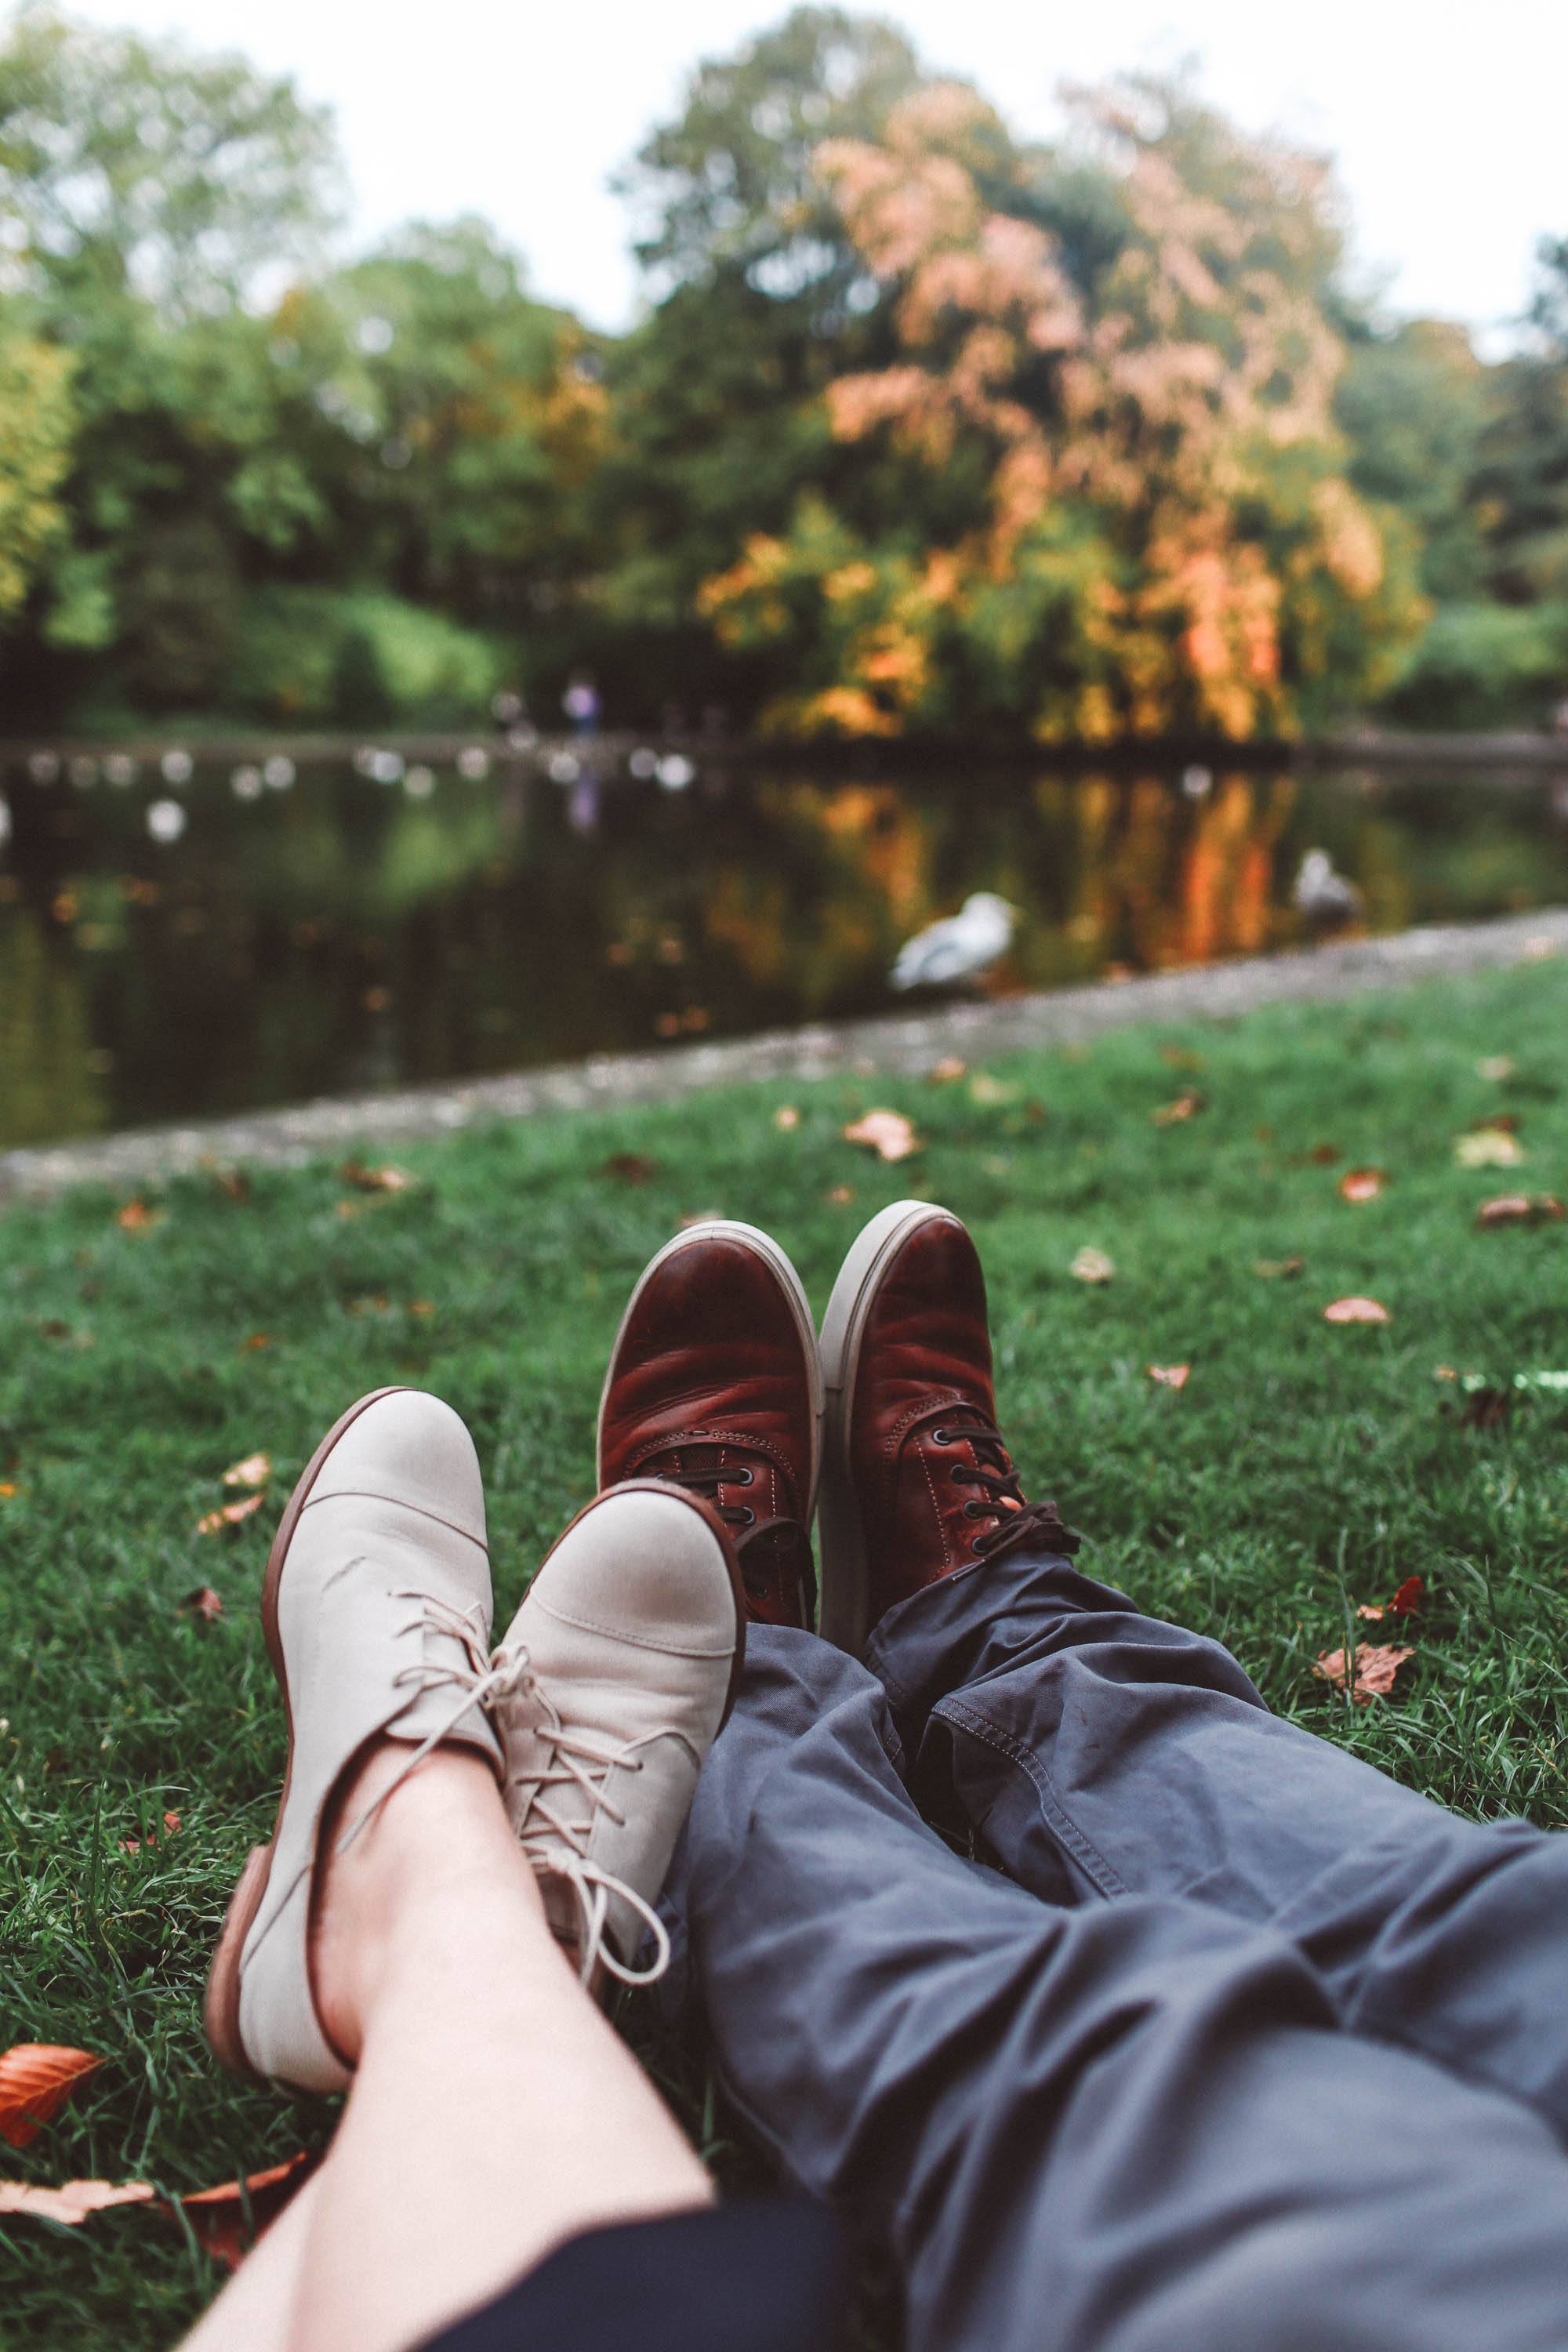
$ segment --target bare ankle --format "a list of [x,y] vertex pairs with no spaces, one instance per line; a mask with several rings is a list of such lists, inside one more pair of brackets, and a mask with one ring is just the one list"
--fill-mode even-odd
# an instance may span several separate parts
[[405,1743],[388,1738],[378,1743],[335,1796],[322,1818],[310,1958],[312,1987],[323,2025],[346,2059],[358,2059],[368,2018],[401,1945],[438,1920],[460,1915],[500,1882],[513,1901],[521,1873],[492,1772],[477,1752],[456,1747],[440,1748],[399,1781],[409,1757]]

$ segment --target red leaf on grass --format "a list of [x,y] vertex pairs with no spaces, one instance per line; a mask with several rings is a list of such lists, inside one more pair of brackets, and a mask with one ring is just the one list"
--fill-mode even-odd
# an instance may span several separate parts
[[75,2047],[27,2043],[15,2046],[0,2055],[0,2137],[16,2147],[26,2147],[65,2105],[76,2084],[103,2063],[99,2057]]
[[1156,1383],[1178,1391],[1184,1387],[1190,1375],[1191,1366],[1186,1363],[1164,1366],[1151,1363],[1147,1368],[1149,1377]]
[[1389,1614],[1409,1616],[1419,1613],[1425,1596],[1424,1579],[1418,1574],[1414,1574],[1402,1581],[1388,1605]]
[[226,1487],[258,1487],[264,1485],[271,1474],[271,1463],[268,1455],[261,1452],[257,1452],[234,1464],[222,1474],[222,1484]]
[[1341,1196],[1349,1202],[1360,1202],[1374,1199],[1384,1191],[1386,1181],[1385,1172],[1378,1168],[1369,1167],[1349,1171],[1340,1179],[1337,1189]]
[[220,1595],[209,1585],[204,1584],[186,1594],[177,1606],[181,1614],[188,1612],[205,1622],[213,1622],[223,1613],[224,1605]]
[[612,1154],[602,1166],[600,1172],[604,1177],[630,1184],[638,1185],[648,1181],[659,1172],[659,1162],[649,1155],[627,1151]]
[[1353,1296],[1334,1301],[1323,1310],[1324,1319],[1331,1324],[1360,1324],[1366,1325],[1387,1324],[1390,1319],[1389,1312],[1380,1302],[1366,1297]]
[[121,1230],[131,1233],[146,1232],[161,1219],[162,1211],[150,1207],[146,1202],[138,1197],[126,1202],[116,1213],[115,1221]]
[[337,1173],[342,1181],[366,1192],[395,1192],[405,1191],[412,1186],[414,1180],[406,1171],[391,1164],[370,1167],[354,1158],[341,1164]]

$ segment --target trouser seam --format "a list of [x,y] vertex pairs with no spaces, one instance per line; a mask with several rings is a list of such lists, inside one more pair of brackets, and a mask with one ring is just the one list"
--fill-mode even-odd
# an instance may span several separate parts
[[975,1712],[955,1695],[950,1695],[932,1710],[933,1716],[953,1723],[1000,1753],[1023,1770],[1032,1785],[1042,1815],[1051,1834],[1072,1856],[1100,1895],[1108,1898],[1128,1895],[1129,1889],[1112,1865],[1066,1811],[1038,1757],[1024,1742]]

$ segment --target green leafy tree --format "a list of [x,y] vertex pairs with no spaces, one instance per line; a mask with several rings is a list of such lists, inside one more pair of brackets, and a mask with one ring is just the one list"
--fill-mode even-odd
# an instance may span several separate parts
[[0,316],[0,624],[21,609],[38,568],[64,530],[65,517],[57,494],[68,467],[76,421],[69,357],[34,337],[12,332]]
[[1540,247],[1538,285],[1529,315],[1530,343],[1500,371],[1493,418],[1483,438],[1477,483],[1489,525],[1493,585],[1506,602],[1568,601],[1568,242],[1567,238],[1545,241]]

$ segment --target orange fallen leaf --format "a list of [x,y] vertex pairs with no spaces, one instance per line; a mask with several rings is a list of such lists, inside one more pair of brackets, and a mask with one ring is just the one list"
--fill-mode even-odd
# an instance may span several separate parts
[[1190,1375],[1191,1366],[1186,1363],[1164,1366],[1151,1363],[1147,1368],[1150,1378],[1156,1383],[1179,1391],[1184,1388]]
[[897,1162],[913,1155],[922,1149],[911,1122],[904,1115],[889,1109],[873,1109],[842,1129],[843,1139],[872,1150],[883,1162]]
[[1370,1622],[1381,1622],[1387,1613],[1383,1604],[1362,1604],[1357,1606],[1354,1612],[1358,1619]]
[[1190,1119],[1205,1107],[1205,1097],[1197,1090],[1190,1087],[1184,1090],[1174,1100],[1157,1108],[1151,1115],[1153,1123],[1160,1127],[1166,1127]]
[[967,1065],[962,1058],[955,1055],[946,1055],[938,1060],[928,1073],[929,1083],[941,1085],[960,1082],[967,1074]]
[[[1411,1648],[1358,1643],[1350,1664],[1351,1697],[1358,1705],[1369,1705],[1374,1697],[1390,1696],[1400,1667],[1415,1654]],[[1315,1663],[1313,1672],[1339,1690],[1345,1688],[1347,1678],[1346,1656],[1343,1648],[1321,1654]]]
[[8,1499],[14,1497],[18,1492],[17,1483],[14,1481],[0,1481],[0,1499]]
[[1367,1325],[1386,1324],[1391,1320],[1389,1312],[1380,1302],[1366,1297],[1352,1296],[1336,1300],[1323,1309],[1324,1319],[1334,1324],[1357,1324]]
[[849,1205],[853,1201],[855,1196],[852,1187],[840,1183],[830,1188],[825,1197],[829,1204],[838,1206]]
[[257,1452],[234,1464],[222,1474],[222,1484],[227,1487],[256,1487],[263,1486],[271,1474],[270,1457],[266,1453]]
[[359,1190],[369,1192],[398,1192],[410,1189],[415,1180],[405,1171],[391,1164],[371,1167],[354,1158],[341,1164],[338,1172],[341,1179]]
[[1068,1269],[1075,1278],[1091,1285],[1106,1284],[1113,1278],[1116,1271],[1114,1263],[1108,1255],[1089,1244],[1079,1249]]
[[0,2137],[17,2148],[27,2146],[66,2103],[77,2084],[104,2063],[99,2057],[74,2047],[26,2043],[14,2046],[0,2055]]
[[197,2240],[207,2252],[231,2270],[237,2269],[252,2243],[258,2242],[301,2187],[320,2159],[303,2150],[284,2162],[247,2176],[243,2184],[237,2180],[180,2198],[178,2202]]
[[1342,1198],[1350,1202],[1359,1202],[1374,1199],[1384,1191],[1386,1181],[1385,1172],[1378,1168],[1370,1167],[1349,1171],[1340,1179],[1337,1189]]
[[11,2180],[0,2181],[0,2213],[31,2216],[68,2226],[79,2226],[100,2210],[133,2203],[150,2204],[156,2200],[152,2184],[137,2182],[117,2184],[97,2179],[73,2179],[53,2188]]
[[223,1613],[224,1605],[220,1596],[210,1585],[204,1584],[189,1592],[178,1605],[181,1614],[188,1612],[206,1622],[212,1622]]
[[433,1302],[426,1299],[416,1299],[409,1302],[407,1311],[414,1317],[423,1318],[431,1317],[435,1310]]
[[241,1344],[241,1352],[258,1352],[270,1348],[273,1343],[270,1334],[265,1331],[259,1331],[250,1334]]
[[801,1116],[796,1106],[785,1104],[779,1107],[774,1112],[773,1123],[775,1129],[782,1132],[792,1132],[799,1128]]
[[1512,1223],[1532,1224],[1563,1220],[1565,1213],[1563,1202],[1552,1194],[1529,1195],[1521,1193],[1494,1197],[1481,1203],[1477,1212],[1475,1223],[1483,1230]]
[[196,1533],[203,1535],[213,1535],[222,1532],[225,1528],[237,1525],[262,1507],[266,1498],[264,1494],[258,1493],[244,1499],[222,1506],[202,1517],[197,1523]]
[[145,1232],[160,1221],[163,1212],[151,1207],[139,1196],[127,1202],[117,1211],[115,1221],[121,1230],[131,1233]]

